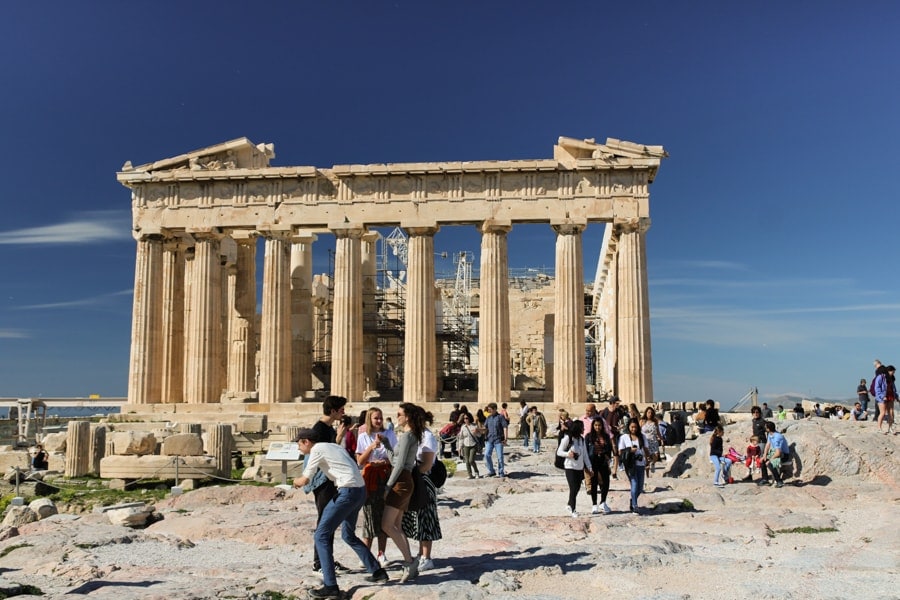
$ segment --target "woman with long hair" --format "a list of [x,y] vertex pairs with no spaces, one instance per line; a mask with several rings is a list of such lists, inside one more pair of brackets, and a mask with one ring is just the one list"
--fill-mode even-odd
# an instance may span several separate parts
[[469,479],[475,479],[480,477],[476,459],[479,438],[480,434],[477,426],[473,422],[473,416],[467,412],[461,415],[462,423],[460,428],[459,437],[460,452],[465,462]]
[[426,571],[434,568],[431,555],[433,542],[443,538],[437,511],[437,489],[430,476],[436,459],[437,443],[436,438],[427,426],[433,422],[433,414],[417,406],[422,415],[425,426],[422,437],[417,449],[416,466],[423,475],[421,481],[425,486],[427,499],[425,505],[417,510],[407,510],[402,519],[402,529],[407,538],[419,541],[419,551],[417,556],[414,560],[418,559],[418,571]]
[[624,467],[629,479],[631,491],[630,508],[631,512],[639,515],[638,499],[643,489],[646,461],[646,448],[644,438],[637,420],[630,420],[626,433],[620,436],[618,447],[620,458],[620,462]]
[[[720,425],[716,425],[714,428],[710,437],[710,460],[714,467],[714,479],[713,484],[717,487],[723,487],[730,479],[730,469],[732,465],[731,460],[724,456],[724,428]],[[720,484],[720,472],[723,477]]]
[[378,538],[377,559],[383,568],[386,564],[385,553],[387,535],[382,531],[381,526],[385,504],[386,484],[391,473],[390,455],[397,444],[397,439],[394,432],[385,429],[383,413],[380,408],[372,407],[367,412],[365,418],[365,431],[359,434],[356,449],[356,458],[366,484],[367,498],[363,508],[363,542],[371,550],[373,539]]
[[425,429],[424,411],[415,405],[408,403],[401,403],[398,408],[396,428],[403,432],[400,436],[393,456],[391,474],[386,484],[385,503],[381,526],[382,530],[395,544],[400,551],[404,562],[400,579],[401,583],[415,578],[418,573],[418,562],[412,557],[407,539],[402,528],[402,520],[413,492],[413,482],[412,469],[416,467],[416,454]]
[[576,510],[576,502],[578,493],[585,475],[584,470],[592,471],[591,465],[582,436],[584,424],[579,418],[571,422],[558,447],[557,456],[565,457],[564,464],[566,477],[569,489],[569,497],[567,507],[571,516],[575,518],[579,516]]
[[660,446],[662,441],[660,436],[659,425],[659,421],[653,407],[647,407],[644,412],[641,428],[647,449],[647,463],[645,476],[649,478],[651,474],[660,458]]
[[[585,437],[585,444],[592,469],[589,492],[593,502],[592,514],[598,514],[601,510],[605,514],[609,514],[611,510],[606,501],[610,486],[610,463],[614,449],[612,441],[606,431],[605,425],[602,419],[596,419],[592,421],[591,429]],[[600,493],[600,503],[598,506],[598,484]]]

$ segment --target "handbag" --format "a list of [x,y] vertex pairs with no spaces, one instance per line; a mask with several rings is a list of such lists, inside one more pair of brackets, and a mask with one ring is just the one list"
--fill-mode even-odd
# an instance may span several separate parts
[[[559,469],[564,470],[565,468],[565,456],[560,456],[556,453],[554,460],[554,466]],[[562,438],[559,443],[558,448],[562,446]]]

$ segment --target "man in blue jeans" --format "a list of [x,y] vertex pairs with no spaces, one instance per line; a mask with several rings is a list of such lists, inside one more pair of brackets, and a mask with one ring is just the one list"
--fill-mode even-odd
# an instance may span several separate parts
[[[509,422],[503,416],[497,412],[497,403],[491,403],[487,406],[488,416],[486,419],[485,426],[486,431],[485,438],[485,462],[489,477],[496,476],[498,472],[500,477],[506,477],[503,456],[504,443],[507,444]],[[497,454],[498,464],[498,471],[495,472],[492,455],[496,449]]]
[[763,454],[763,460],[761,468],[762,472],[762,478],[757,485],[768,485],[770,482],[768,473],[771,473],[775,483],[775,487],[780,488],[784,485],[781,473],[782,464],[791,459],[789,444],[783,434],[777,432],[775,423],[766,420],[765,426],[767,437],[767,442]]
[[315,599],[339,599],[341,594],[336,578],[333,551],[334,532],[341,526],[343,540],[354,550],[370,575],[365,580],[375,583],[386,583],[389,578],[385,570],[355,533],[359,512],[366,500],[365,482],[357,465],[345,449],[334,443],[318,442],[319,434],[315,429],[301,429],[297,437],[301,453],[309,456],[302,475],[292,483],[295,488],[303,487],[319,469],[336,485],[337,495],[325,505],[314,534],[315,547],[321,562],[324,587],[308,591],[309,597]]

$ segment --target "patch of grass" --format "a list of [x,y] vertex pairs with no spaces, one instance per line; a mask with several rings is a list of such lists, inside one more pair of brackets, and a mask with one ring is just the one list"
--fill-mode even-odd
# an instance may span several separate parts
[[695,508],[694,504],[689,500],[685,498],[682,502],[682,506],[685,511],[693,511]]
[[160,500],[168,495],[168,487],[157,481],[146,481],[139,484],[133,484],[124,490],[116,490],[88,484],[74,485],[70,482],[66,482],[66,486],[48,497],[57,504],[66,504],[88,509],[98,506],[110,506],[121,503],[130,502]]
[[812,534],[837,532],[838,530],[833,527],[822,527],[800,526],[802,527],[797,527],[786,529],[773,530],[767,527],[767,535],[770,537],[774,537],[778,534]]
[[33,545],[29,543],[19,543],[21,544],[16,544],[8,546],[0,551],[0,558],[5,557],[13,551],[20,548],[26,547],[30,547]]
[[453,477],[456,471],[457,467],[457,462],[453,459],[443,459],[442,457],[441,461],[446,468],[447,472],[447,477],[449,478]]

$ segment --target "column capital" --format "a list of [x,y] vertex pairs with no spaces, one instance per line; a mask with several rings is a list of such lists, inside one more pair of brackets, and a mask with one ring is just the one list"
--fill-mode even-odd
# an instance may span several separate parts
[[236,243],[243,244],[247,244],[254,243],[256,239],[260,236],[260,232],[255,230],[243,229],[230,230],[229,235]]
[[360,239],[368,230],[361,224],[347,222],[349,223],[343,223],[329,224],[328,229],[338,238],[345,238]]
[[614,222],[614,226],[617,233],[621,234],[634,233],[645,233],[650,229],[651,222],[650,218],[639,218],[622,221]]
[[318,240],[318,236],[311,231],[303,229],[297,229],[292,232],[291,238],[291,242],[297,244],[311,244]]
[[268,226],[266,227],[258,227],[257,230],[258,234],[267,239],[290,240],[292,236],[292,232],[290,227]]
[[167,241],[167,237],[158,232],[135,232],[134,237],[136,241],[141,242],[163,242]]
[[559,235],[580,235],[585,229],[588,223],[584,222],[579,222],[565,221],[563,222],[551,222],[552,229]]
[[490,219],[482,222],[478,227],[479,231],[483,234],[491,233],[496,234],[507,234],[512,228],[511,221]]
[[197,228],[187,228],[185,231],[194,241],[199,240],[221,240],[225,235],[219,227],[199,227]]
[[433,236],[439,231],[440,227],[435,223],[411,223],[407,224],[401,224],[401,228],[410,236]]

